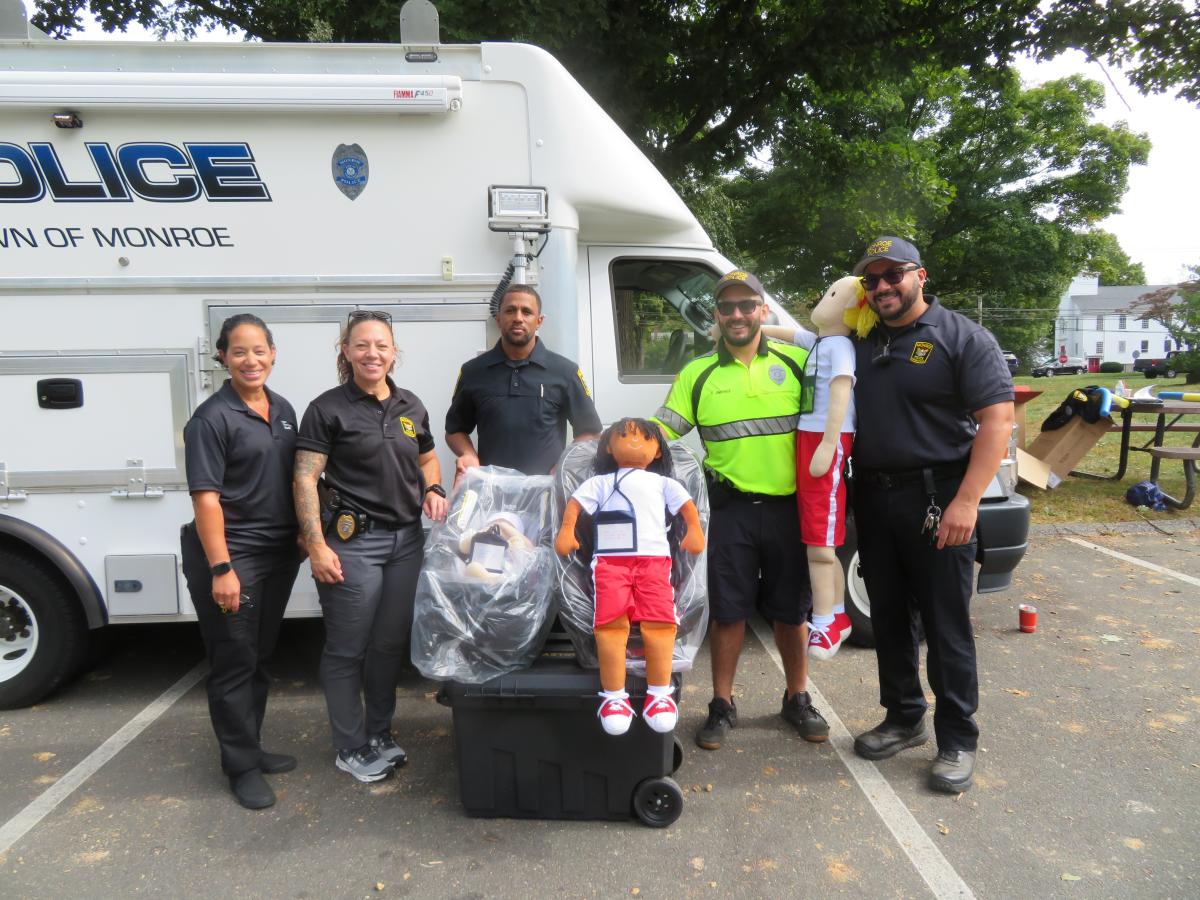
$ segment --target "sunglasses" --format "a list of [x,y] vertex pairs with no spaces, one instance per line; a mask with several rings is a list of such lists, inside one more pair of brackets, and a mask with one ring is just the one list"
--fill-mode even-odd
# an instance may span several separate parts
[[872,291],[877,288],[881,279],[893,286],[898,285],[903,279],[906,273],[921,268],[916,263],[889,269],[879,274],[865,274],[861,277],[866,290]]
[[358,322],[363,321],[375,320],[386,323],[390,326],[392,323],[392,318],[390,314],[384,311],[368,310],[354,310],[349,313],[346,325],[350,326]]
[[753,314],[758,307],[762,305],[762,301],[755,299],[745,299],[736,301],[730,300],[721,300],[717,302],[716,307],[719,313],[726,317],[734,315],[735,310],[740,312],[744,316],[749,316]]

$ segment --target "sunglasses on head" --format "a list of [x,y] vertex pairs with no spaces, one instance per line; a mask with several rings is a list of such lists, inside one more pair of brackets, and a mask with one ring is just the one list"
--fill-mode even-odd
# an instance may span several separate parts
[[723,316],[732,316],[735,311],[740,311],[742,315],[747,316],[753,314],[763,301],[756,299],[744,299],[742,300],[719,300],[716,305],[719,313]]
[[360,309],[352,311],[348,314],[347,324],[352,325],[358,322],[366,320],[374,320],[386,323],[390,326],[392,323],[392,318],[389,313],[382,311]]
[[906,273],[921,268],[915,264],[910,264],[889,269],[879,274],[865,274],[861,277],[866,290],[875,290],[878,286],[881,279],[893,286],[898,285],[903,279]]

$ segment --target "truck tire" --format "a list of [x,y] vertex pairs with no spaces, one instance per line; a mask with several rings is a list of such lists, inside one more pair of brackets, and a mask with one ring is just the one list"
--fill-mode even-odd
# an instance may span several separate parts
[[1177,377],[1177,371],[1172,367],[1168,367],[1164,376],[1170,379]]
[[852,630],[846,641],[857,646],[872,648],[876,645],[871,621],[869,596],[860,571],[857,543],[857,530],[852,516],[847,516],[845,526],[845,540],[836,552],[843,569],[845,581],[844,605],[851,622]]
[[34,704],[74,675],[85,658],[89,645],[89,638],[85,615],[77,599],[63,583],[51,566],[31,554],[0,549],[0,709],[20,708]]

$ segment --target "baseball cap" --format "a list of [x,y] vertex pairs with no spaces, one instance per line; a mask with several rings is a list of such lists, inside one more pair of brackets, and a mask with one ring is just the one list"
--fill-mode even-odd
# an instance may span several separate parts
[[765,291],[760,281],[752,274],[743,270],[734,270],[724,275],[713,288],[713,298],[719,298],[722,291],[726,288],[733,285],[743,285],[748,287],[760,297],[765,299]]
[[863,256],[853,268],[852,274],[856,276],[861,275],[867,265],[877,260],[884,259],[901,263],[914,263],[918,265],[923,265],[917,248],[909,242],[899,237],[883,235],[877,238],[868,245]]

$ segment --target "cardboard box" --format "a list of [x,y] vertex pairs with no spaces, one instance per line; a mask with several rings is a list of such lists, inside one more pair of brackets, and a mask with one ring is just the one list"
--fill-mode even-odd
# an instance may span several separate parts
[[1043,490],[1055,487],[1061,480],[1051,472],[1049,465],[1018,447],[1016,452],[1018,479]]
[[[1027,449],[1029,454],[1047,464],[1053,475],[1063,480],[1094,445],[1108,432],[1113,423],[1110,417],[1103,417],[1094,423],[1087,423],[1079,416],[1075,416],[1064,426],[1056,430],[1042,432]],[[1018,463],[1018,475],[1021,470]]]

